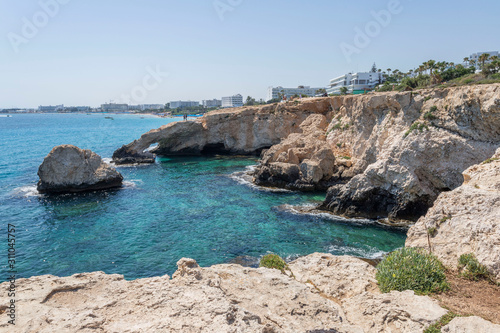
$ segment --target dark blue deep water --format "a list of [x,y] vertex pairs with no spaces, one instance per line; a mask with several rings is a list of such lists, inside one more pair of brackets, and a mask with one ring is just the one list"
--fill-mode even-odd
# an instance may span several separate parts
[[17,114],[10,117],[0,117],[0,241],[0,275],[3,281],[7,274],[7,227],[9,223],[16,226],[16,264],[19,278],[47,274],[65,276],[80,272],[99,271],[122,274],[128,279],[170,274],[175,271],[177,261],[182,257],[193,257],[202,266],[229,262],[243,256],[258,258],[268,252],[274,252],[288,259],[318,251],[353,255],[372,258],[402,246],[405,239],[404,233],[368,224],[355,224],[321,215],[302,215],[294,213],[288,205],[306,205],[320,202],[325,196],[321,193],[309,194],[290,192],[275,192],[265,191],[245,184],[238,176],[245,168],[256,164],[256,159],[248,157],[202,157],[158,158],[155,165],[117,168],[125,178],[125,186],[119,190],[63,196],[39,196],[35,189],[38,166],[53,147],[60,144],[73,144],[85,149],[91,149],[104,158],[110,158],[114,150],[138,137],[145,132],[175,120],[133,115],[112,115],[112,121],[101,114]]

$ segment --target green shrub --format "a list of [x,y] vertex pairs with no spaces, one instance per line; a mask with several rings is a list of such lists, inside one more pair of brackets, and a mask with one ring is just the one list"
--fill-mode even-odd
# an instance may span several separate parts
[[440,223],[442,223],[452,218],[451,216],[446,216],[442,218],[441,218],[439,222]]
[[342,123],[339,121],[337,124],[332,127],[332,129],[340,129],[342,127]]
[[273,268],[282,271],[283,273],[285,269],[288,269],[288,266],[284,260],[279,256],[275,254],[265,254],[261,259],[259,265],[259,267]]
[[430,112],[434,112],[437,111],[438,107],[437,109],[437,106],[433,106],[430,108]]
[[431,99],[433,97],[429,96],[426,96],[424,99],[424,101],[427,101]]
[[417,130],[419,130],[421,133],[425,127],[426,130],[429,130],[428,126],[424,123],[416,122],[414,122],[410,127],[408,131],[405,132],[404,137],[405,139],[412,131]]
[[500,159],[497,158],[490,158],[486,160],[481,164],[486,164],[491,163]]
[[446,280],[445,271],[443,266],[439,260],[433,255],[426,252],[425,250],[416,248],[403,248],[393,252],[380,262],[377,268],[376,278],[378,282],[380,290],[385,293],[394,290],[400,291],[411,290],[418,294],[426,294],[445,291],[450,288]]
[[479,280],[479,278],[490,279],[490,275],[487,269],[484,265],[480,264],[477,259],[473,253],[469,253],[467,254],[462,254],[459,258],[458,263],[458,267],[461,272],[462,276],[470,280]]
[[423,118],[427,120],[433,120],[438,118],[431,112],[427,112],[427,114],[426,112]]

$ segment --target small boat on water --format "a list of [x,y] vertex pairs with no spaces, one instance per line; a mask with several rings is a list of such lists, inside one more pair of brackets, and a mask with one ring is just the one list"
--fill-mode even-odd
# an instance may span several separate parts
[[106,116],[105,119],[115,120],[113,119],[115,118],[108,116]]

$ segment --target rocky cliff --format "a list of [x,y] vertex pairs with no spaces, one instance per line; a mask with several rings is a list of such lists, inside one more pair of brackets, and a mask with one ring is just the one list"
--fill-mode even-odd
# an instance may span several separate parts
[[495,155],[480,164],[468,168],[463,174],[465,180],[463,185],[450,192],[446,192],[439,195],[432,208],[409,229],[405,246],[414,247],[421,247],[431,250],[447,267],[456,268],[460,254],[473,253],[481,264],[485,266],[497,281],[500,281],[500,148]]
[[456,189],[463,181],[462,172],[468,167],[482,161],[491,156],[500,144],[500,86],[491,85],[401,93],[390,93],[346,98],[330,125],[327,141],[333,146],[338,146],[353,163],[349,175],[355,175],[345,184],[333,186],[329,190],[323,207],[339,214],[375,218],[386,215],[391,219],[403,219],[414,220],[425,213],[440,192]]
[[415,221],[424,214],[441,192],[453,190],[463,183],[463,170],[490,157],[500,145],[500,85],[494,84],[412,92],[395,92],[322,98],[312,98],[259,107],[247,107],[209,113],[198,121],[173,123],[147,133],[137,140],[117,150],[115,161],[120,164],[128,156],[136,156],[139,163],[144,150],[154,143],[160,144],[153,152],[160,155],[201,154],[255,154],[263,150],[262,158],[254,176],[256,184],[303,190],[329,190],[321,208],[348,217],[388,218],[392,221],[404,220]]
[[310,99],[302,103],[276,104],[259,107],[245,107],[211,112],[194,121],[180,122],[171,123],[146,133],[137,140],[117,150],[112,158],[117,164],[132,162],[141,162],[144,158],[148,163],[151,156],[144,156],[144,151],[153,144],[158,143],[158,146],[151,151],[156,154],[165,156],[174,155],[227,154],[257,154],[286,138],[291,133],[301,132],[300,125],[309,114],[327,114],[331,108],[328,100],[320,99]]

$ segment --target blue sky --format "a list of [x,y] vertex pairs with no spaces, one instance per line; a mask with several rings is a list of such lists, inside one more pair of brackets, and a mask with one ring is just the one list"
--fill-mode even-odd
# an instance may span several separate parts
[[[197,100],[217,98],[239,93],[265,99],[268,86],[294,87],[300,84],[325,87],[330,79],[350,71],[368,71],[374,62],[381,68],[408,70],[430,59],[458,62],[473,52],[500,50],[500,3],[494,1],[362,0],[355,1],[325,0],[310,1],[286,0],[190,0],[180,1],[158,0],[0,0],[0,107],[31,107],[60,104],[97,106],[104,102],[165,103],[174,100]],[[356,41],[357,31],[366,31],[372,36]],[[390,17],[382,15],[378,22],[372,13],[390,13]],[[26,29],[32,23],[37,31]],[[346,44],[351,53],[345,56]],[[160,73],[153,77],[151,71]]]

